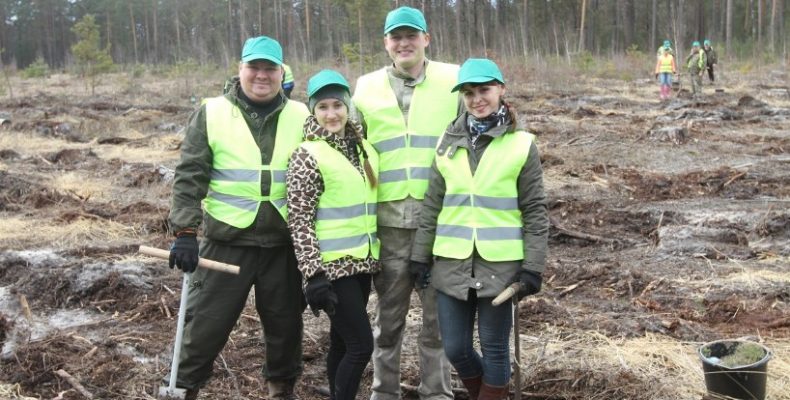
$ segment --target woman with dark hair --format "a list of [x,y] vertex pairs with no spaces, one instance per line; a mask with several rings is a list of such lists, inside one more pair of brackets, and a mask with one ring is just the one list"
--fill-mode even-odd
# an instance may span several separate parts
[[[469,59],[461,67],[454,91],[460,90],[466,109],[447,129],[439,142],[412,252],[410,268],[422,272],[420,284],[433,286],[438,292],[438,318],[444,350],[469,393],[470,399],[489,400],[507,399],[510,376],[509,340],[512,323],[512,305],[509,301],[495,307],[491,300],[512,283],[519,282],[519,298],[540,291],[547,250],[548,220],[540,160],[534,136],[519,128],[513,108],[504,101],[505,81],[497,65],[488,59]],[[476,317],[482,355],[474,348],[473,333]]]
[[350,101],[349,86],[345,78],[335,71],[323,70],[309,79],[307,89],[311,116],[307,118],[304,127],[304,142],[295,150],[290,159],[286,176],[288,220],[300,271],[305,279],[305,298],[317,317],[322,309],[330,318],[330,348],[327,357],[327,372],[332,400],[353,400],[357,393],[361,377],[373,351],[373,336],[366,308],[371,288],[371,275],[378,270],[379,242],[376,235],[377,172],[378,156],[372,146],[362,138],[362,126],[348,118]]

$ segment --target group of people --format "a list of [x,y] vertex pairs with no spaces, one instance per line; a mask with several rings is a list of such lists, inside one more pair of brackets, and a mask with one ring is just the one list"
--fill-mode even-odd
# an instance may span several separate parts
[[[702,92],[702,77],[706,70],[711,83],[713,83],[715,78],[714,73],[714,68],[718,62],[716,51],[712,47],[710,40],[704,39],[702,48],[699,41],[693,41],[691,51],[685,60],[685,64],[691,80],[692,94],[695,97]],[[671,98],[671,88],[673,80],[673,76],[677,75],[678,71],[674,53],[671,47],[671,41],[665,40],[657,52],[657,62],[655,68],[655,77],[659,80],[660,90],[660,99],[665,100]]]
[[[518,283],[518,298],[539,292],[547,253],[548,219],[540,160],[534,136],[520,128],[514,109],[505,101],[506,81],[497,65],[489,59],[469,59],[460,66],[426,59],[431,38],[422,12],[404,6],[388,12],[384,27],[384,46],[393,64],[359,77],[352,96],[350,83],[337,71],[322,70],[307,80],[308,105],[289,99],[283,86],[283,51],[277,40],[264,36],[248,39],[243,46],[238,74],[222,96],[209,99],[191,116],[175,175],[169,224],[175,235],[169,264],[191,274],[178,375],[169,377],[193,400],[212,375],[212,367],[244,307],[251,287],[262,326],[265,356],[262,368],[270,399],[296,399],[295,386],[302,371],[302,314],[308,305],[316,317],[322,310],[331,321],[326,366],[331,400],[355,399],[365,368],[373,360],[372,400],[400,399],[400,357],[411,296],[415,289],[423,307],[419,337],[420,399],[452,399],[451,365],[473,400],[507,399],[511,370],[509,342],[513,311],[510,301],[494,307],[491,300],[511,284]],[[200,257],[241,266],[239,276],[195,267]],[[372,290],[377,294],[376,314],[372,324],[365,310]],[[480,352],[472,340],[477,319]]]

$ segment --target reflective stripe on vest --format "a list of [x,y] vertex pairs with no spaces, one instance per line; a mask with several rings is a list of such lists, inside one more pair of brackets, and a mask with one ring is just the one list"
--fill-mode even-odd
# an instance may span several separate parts
[[367,138],[380,155],[380,163],[378,197],[379,202],[400,200],[410,196],[416,199],[423,199],[428,183],[428,175],[439,138],[447,126],[456,116],[458,108],[458,94],[450,92],[456,81],[459,66],[431,61],[427,65],[424,81],[415,87],[408,113],[408,121],[404,120],[403,115],[390,83],[386,68],[359,77],[353,99],[356,107],[363,115],[368,128]]
[[672,73],[673,71],[672,64],[673,66],[673,58],[670,54],[665,56],[660,57],[659,72],[662,73]]
[[[302,126],[309,113],[305,105],[289,99],[278,116],[276,136],[271,163],[267,165],[261,165],[261,151],[254,139],[240,110],[223,96],[209,99],[205,102],[208,143],[212,152],[212,168],[207,196],[203,201],[204,210],[214,218],[237,228],[245,228],[253,224],[261,201],[270,201],[283,217],[287,218],[285,203],[285,172],[289,156],[302,140]],[[266,195],[261,193],[261,171],[268,171],[271,175],[270,193]]]
[[441,210],[438,217],[433,251],[434,255],[456,259],[467,259],[476,247],[480,256],[489,261],[511,261],[524,259],[522,214],[518,206],[517,178],[526,162],[534,136],[522,130],[494,138],[485,150],[473,176],[470,168],[466,149],[458,148],[449,158],[447,153],[436,157],[437,169],[445,179],[446,189]]
[[[304,141],[300,146],[309,152],[316,161],[324,184],[324,190],[318,201],[315,224],[322,260],[328,262],[347,256],[363,259],[370,254],[378,260],[380,246],[376,233],[376,210],[377,192],[376,188],[371,188],[366,176],[360,173],[344,155],[333,148],[324,140]],[[363,139],[362,143],[368,155],[373,172],[378,169],[378,155],[367,141]]]

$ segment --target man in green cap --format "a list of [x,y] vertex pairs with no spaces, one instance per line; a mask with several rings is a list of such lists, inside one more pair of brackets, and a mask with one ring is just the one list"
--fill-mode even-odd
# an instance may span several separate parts
[[384,46],[393,63],[359,78],[353,98],[357,118],[366,128],[367,138],[380,154],[377,216],[378,220],[378,236],[381,242],[381,271],[374,276],[374,286],[378,296],[377,312],[374,323],[375,346],[373,356],[374,374],[371,400],[400,400],[400,358],[404,329],[412,292],[416,288],[422,304],[422,323],[418,341],[421,377],[418,392],[421,399],[452,399],[449,362],[445,356],[439,336],[436,308],[436,291],[429,286],[430,265],[410,269],[409,258],[418,223],[421,206],[428,183],[428,176],[438,140],[448,125],[464,109],[457,93],[452,93],[459,66],[426,60],[425,51],[431,41],[424,16],[419,10],[409,7],[400,7],[387,14],[384,30]]
[[691,52],[685,61],[690,75],[692,87],[692,93],[694,97],[701,93],[702,81],[702,75],[704,72],[707,64],[705,51],[700,48],[700,43],[697,41],[693,41]]
[[[195,399],[199,390],[210,377],[215,359],[224,346],[246,302],[250,289],[254,286],[256,306],[264,332],[265,356],[262,372],[267,381],[270,399],[294,399],[294,385],[302,370],[302,313],[305,307],[299,272],[286,222],[285,175],[289,155],[302,142],[302,126],[309,113],[305,105],[286,98],[282,91],[282,48],[276,40],[264,35],[246,40],[242,51],[238,77],[233,79],[224,95],[208,99],[191,117],[181,149],[181,159],[176,168],[169,224],[176,238],[171,248],[170,265],[192,274],[187,304],[187,314],[177,380],[178,387],[187,389],[187,399]],[[198,256],[240,266],[242,272],[237,276],[196,267]],[[202,221],[204,238],[200,246],[197,238]]]

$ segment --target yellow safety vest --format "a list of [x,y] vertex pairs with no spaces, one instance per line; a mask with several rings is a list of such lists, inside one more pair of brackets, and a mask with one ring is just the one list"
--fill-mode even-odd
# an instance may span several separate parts
[[[289,99],[278,116],[275,144],[270,164],[261,164],[261,152],[240,110],[223,96],[209,99],[205,102],[208,143],[212,152],[212,167],[208,195],[203,201],[203,206],[206,212],[216,219],[238,228],[248,228],[255,219],[261,202],[268,201],[275,207],[285,220],[287,221],[285,177],[288,160],[292,152],[303,140],[302,127],[309,113],[305,104]],[[269,195],[261,194],[261,171],[267,171],[271,176],[271,186]]]
[[668,55],[660,57],[659,68],[659,72],[662,73],[673,73],[673,67],[672,69],[673,62],[673,58],[671,55]]
[[363,114],[367,127],[367,138],[380,155],[380,162],[378,198],[379,202],[402,200],[409,196],[416,199],[423,199],[428,185],[428,176],[439,138],[449,123],[456,117],[458,109],[458,94],[450,92],[456,82],[459,66],[431,61],[427,65],[424,81],[416,86],[411,101],[407,121],[405,121],[390,83],[386,68],[365,75],[359,78],[353,99],[355,106]]
[[518,206],[517,179],[527,160],[534,135],[520,130],[493,139],[486,149],[474,174],[470,170],[467,149],[459,148],[453,153],[440,154],[436,159],[437,166],[446,183],[446,189],[441,210],[438,217],[433,251],[434,255],[456,259],[468,259],[475,248],[482,257],[489,261],[512,261],[524,259],[522,214]]
[[283,84],[293,83],[294,79],[291,67],[286,64],[282,64],[282,66],[284,70],[284,75]]
[[[326,140],[304,141],[300,146],[309,152],[316,159],[324,184],[324,190],[319,199],[316,214],[316,232],[323,262],[328,262],[347,256],[363,259],[370,254],[378,260],[380,245],[377,236],[376,206],[377,202],[377,189],[371,186],[365,174],[361,174],[343,154],[330,146]],[[364,139],[362,143],[368,155],[368,160],[374,172],[378,170],[378,156],[373,147]],[[357,152],[361,160],[361,152]]]

